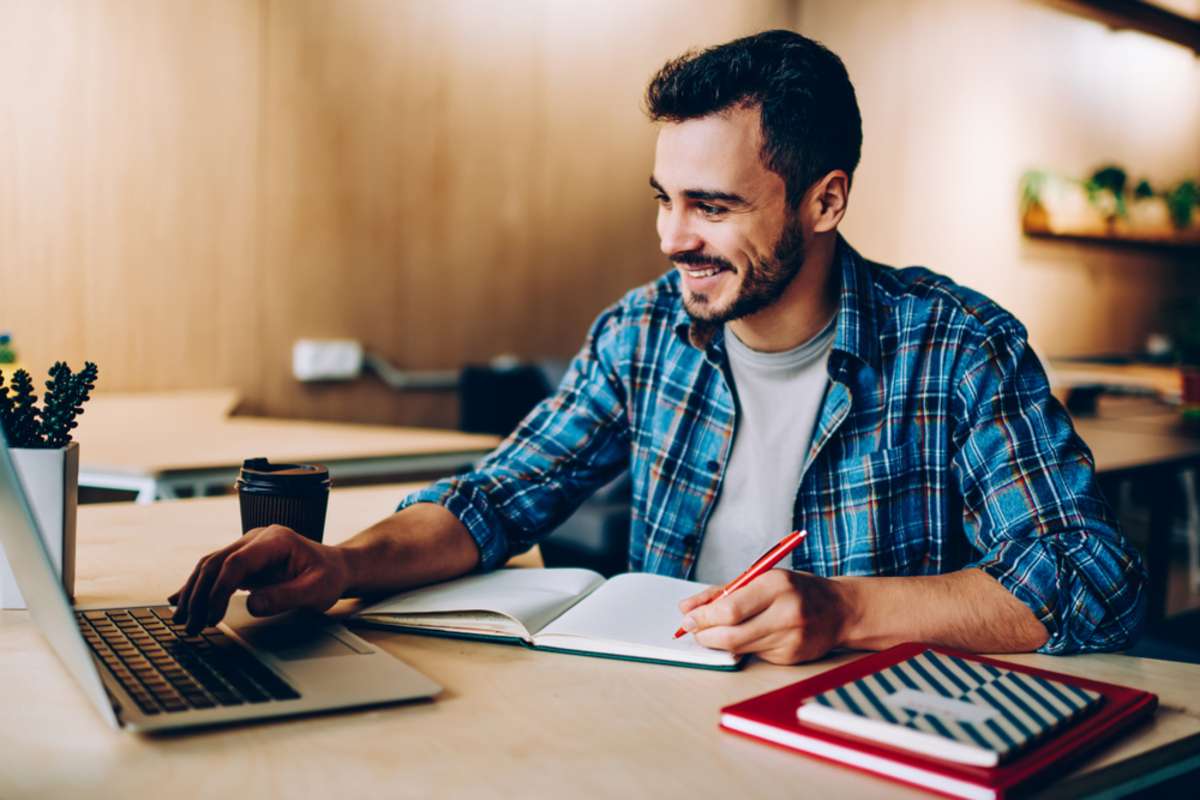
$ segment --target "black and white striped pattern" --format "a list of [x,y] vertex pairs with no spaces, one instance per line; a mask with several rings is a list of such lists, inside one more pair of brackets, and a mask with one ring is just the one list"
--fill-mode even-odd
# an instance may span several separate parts
[[[1060,682],[926,650],[917,656],[866,677],[816,696],[811,701],[842,712],[907,727],[917,731],[997,753],[1002,760],[1099,705],[1103,698],[1100,694]],[[988,718],[969,721],[952,714],[935,714],[904,707],[888,697],[909,690],[971,704],[984,710]]]

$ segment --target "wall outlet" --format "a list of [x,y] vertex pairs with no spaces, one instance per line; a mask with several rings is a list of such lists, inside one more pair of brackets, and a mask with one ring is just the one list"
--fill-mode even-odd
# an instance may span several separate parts
[[324,381],[344,381],[356,379],[361,374],[364,356],[361,343],[351,339],[302,339],[295,342],[293,348],[292,370],[295,378],[301,382]]

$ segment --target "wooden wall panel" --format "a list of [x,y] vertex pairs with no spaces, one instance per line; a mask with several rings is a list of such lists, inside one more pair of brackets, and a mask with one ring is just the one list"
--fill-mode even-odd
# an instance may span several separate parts
[[268,3],[267,23],[261,263],[264,285],[283,287],[262,309],[263,381],[259,394],[266,409],[302,415],[454,424],[454,406],[445,396],[397,395],[369,381],[353,387],[299,387],[288,377],[287,354],[295,336],[352,336],[406,368],[448,368],[510,352],[524,358],[573,355],[595,313],[628,289],[652,278],[666,267],[653,232],[653,203],[645,182],[652,164],[653,130],[640,111],[641,93],[654,68],[687,47],[712,43],[789,21],[792,3],[640,2],[383,2],[349,1]]
[[289,375],[291,342],[301,336],[354,336],[405,368],[451,368],[510,352],[526,358],[571,355],[598,309],[666,267],[657,253],[647,176],[654,133],[639,111],[641,90],[655,67],[685,48],[789,23],[796,4],[787,0],[622,2],[355,0],[333,2],[230,0],[159,3],[142,0],[0,0],[0,329],[14,330],[23,360],[40,371],[54,359],[98,361],[104,390],[143,390],[232,385],[242,390],[248,411],[280,415],[453,425],[457,414],[452,394],[398,395],[369,380],[346,386],[298,386]]
[[0,266],[0,327],[14,329],[23,359],[39,369],[56,358],[97,360],[107,389],[156,389],[213,385],[252,376],[257,347],[244,342],[237,322],[253,314],[258,108],[258,53],[261,13],[255,4],[234,0],[200,3],[114,2],[0,3]]

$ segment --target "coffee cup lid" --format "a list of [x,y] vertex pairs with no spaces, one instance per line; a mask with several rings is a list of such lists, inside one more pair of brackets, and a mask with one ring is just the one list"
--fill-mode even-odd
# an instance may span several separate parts
[[271,464],[267,458],[252,458],[244,461],[236,483],[238,490],[242,492],[294,495],[314,492],[327,491],[330,485],[330,480],[327,468],[319,464]]

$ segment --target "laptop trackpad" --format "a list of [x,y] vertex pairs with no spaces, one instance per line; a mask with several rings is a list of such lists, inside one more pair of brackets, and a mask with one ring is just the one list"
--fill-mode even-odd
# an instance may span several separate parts
[[282,660],[294,660],[355,655],[369,650],[360,651],[338,638],[330,629],[329,622],[322,615],[309,612],[295,611],[269,617],[254,617],[244,608],[247,595],[239,593],[231,597],[225,623],[234,629],[240,637],[252,646]]
[[247,643],[282,660],[293,660],[354,655],[356,651],[340,640],[319,628],[300,624],[260,625],[248,628],[238,628],[237,632]]

